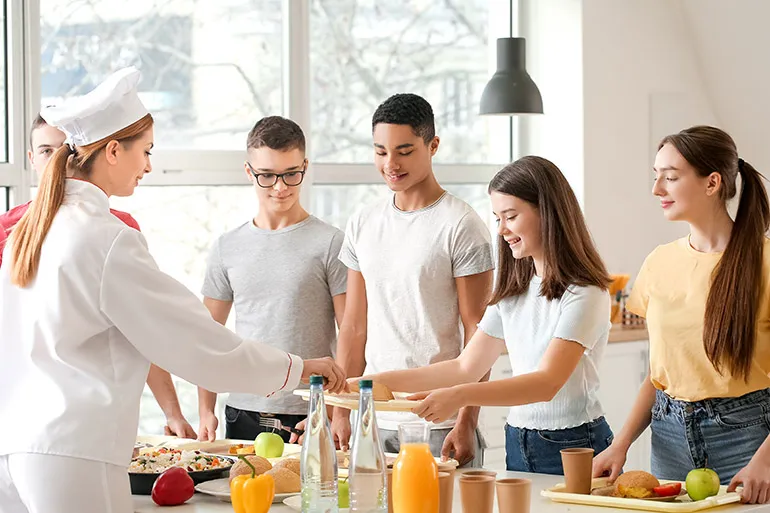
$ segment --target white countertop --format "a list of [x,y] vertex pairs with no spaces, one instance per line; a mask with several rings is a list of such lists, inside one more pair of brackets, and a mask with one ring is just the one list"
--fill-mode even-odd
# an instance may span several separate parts
[[[532,491],[531,513],[606,513],[621,512],[628,513],[633,510],[556,503],[540,495],[540,491],[551,487],[563,481],[563,476],[558,476],[512,472],[498,472],[498,478],[505,477],[523,477],[533,480]],[[192,499],[185,505],[174,507],[173,513],[220,513],[233,512],[232,506],[213,497],[196,493]],[[759,512],[770,513],[770,504],[765,505],[731,505],[705,511],[747,513],[755,513]],[[156,512],[160,510],[171,511],[155,505],[149,496],[134,496],[134,506],[136,513],[145,513]],[[453,507],[454,513],[463,513],[459,493],[459,487],[456,483]],[[292,513],[294,510],[282,504],[276,504],[270,509],[270,513]]]

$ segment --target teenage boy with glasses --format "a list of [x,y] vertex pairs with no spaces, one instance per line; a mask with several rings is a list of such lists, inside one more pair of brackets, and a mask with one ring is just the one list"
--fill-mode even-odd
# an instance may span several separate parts
[[[211,248],[202,292],[205,304],[216,321],[224,325],[234,304],[236,313],[235,330],[240,336],[262,341],[304,358],[331,356],[336,339],[335,320],[339,325],[344,311],[347,269],[337,258],[344,238],[343,232],[309,214],[300,204],[300,189],[309,163],[305,155],[305,137],[300,127],[292,121],[278,116],[271,116],[259,120],[248,135],[245,171],[255,190],[259,204],[257,214],[252,220],[219,237]],[[284,426],[293,427],[306,416],[307,403],[288,392],[280,392],[268,398],[234,393],[227,397],[225,414],[227,438],[252,440],[259,432],[271,430],[258,424],[261,417],[278,418]],[[218,423],[215,413],[216,393],[199,388],[200,440],[214,440]],[[283,431],[281,435],[288,441],[290,433]]]

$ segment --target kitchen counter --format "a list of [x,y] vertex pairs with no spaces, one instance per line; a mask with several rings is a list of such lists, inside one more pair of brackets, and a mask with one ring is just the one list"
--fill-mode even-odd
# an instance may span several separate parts
[[[563,481],[563,476],[558,476],[512,472],[499,472],[497,477],[524,477],[532,480],[532,496],[530,513],[628,513],[633,510],[602,507],[586,506],[553,502],[541,496],[540,491]],[[233,511],[230,504],[221,502],[215,498],[198,493],[185,505],[174,507],[173,513],[225,513]],[[765,505],[731,505],[705,511],[711,511],[745,513],[770,513],[770,504]],[[134,508],[136,513],[147,513],[163,511],[170,511],[155,505],[149,496],[134,496]],[[454,513],[464,513],[462,509],[459,492],[459,485],[456,481],[453,508]],[[295,510],[281,504],[276,504],[270,509],[270,513],[291,513]]]
[[648,340],[648,333],[646,327],[625,327],[620,324],[613,324],[609,334],[608,343],[615,343],[639,341],[644,340]]

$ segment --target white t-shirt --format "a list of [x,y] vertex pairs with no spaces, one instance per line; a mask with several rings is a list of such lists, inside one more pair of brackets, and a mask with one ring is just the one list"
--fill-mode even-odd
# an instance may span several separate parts
[[570,286],[560,299],[550,301],[540,295],[541,278],[534,276],[526,293],[517,296],[505,298],[497,304],[488,307],[478,328],[487,334],[505,341],[510,359],[513,377],[536,371],[547,348],[554,337],[582,344],[586,349],[577,366],[563,387],[551,401],[511,407],[507,422],[513,427],[533,429],[552,430],[575,427],[594,420],[603,415],[603,410],[598,398],[599,382],[599,366],[608,338],[610,327],[610,300],[608,292],[592,286],[586,287]]
[[[494,268],[489,229],[469,205],[446,192],[440,199],[430,206],[416,211],[406,212],[396,208],[393,197],[363,209],[349,221],[339,259],[349,268],[361,272],[365,281],[368,306],[367,313],[366,374],[420,367],[458,357],[463,345],[463,331],[460,316],[455,278],[482,273]],[[399,423],[417,420],[415,415],[408,413],[378,412],[378,424],[381,429],[396,429]],[[433,428],[452,427],[453,420],[442,424],[434,424]]]

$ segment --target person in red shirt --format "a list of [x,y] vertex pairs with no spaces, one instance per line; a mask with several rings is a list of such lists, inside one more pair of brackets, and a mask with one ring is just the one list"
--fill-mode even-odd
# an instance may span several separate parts
[[[187,438],[197,438],[197,434],[182,413],[171,377],[169,373],[153,364],[150,369],[147,379],[147,383],[159,405],[166,416],[167,424],[164,429],[166,435],[177,436]],[[27,155],[32,168],[36,174],[37,180],[41,178],[46,165],[55,150],[65,143],[65,134],[56,128],[48,125],[42,117],[38,115],[33,122],[30,133],[29,148]],[[0,267],[2,264],[2,253],[8,238],[12,230],[29,208],[31,201],[11,209],[5,213],[0,215]],[[140,231],[139,223],[128,213],[111,209],[112,214],[129,226]]]

